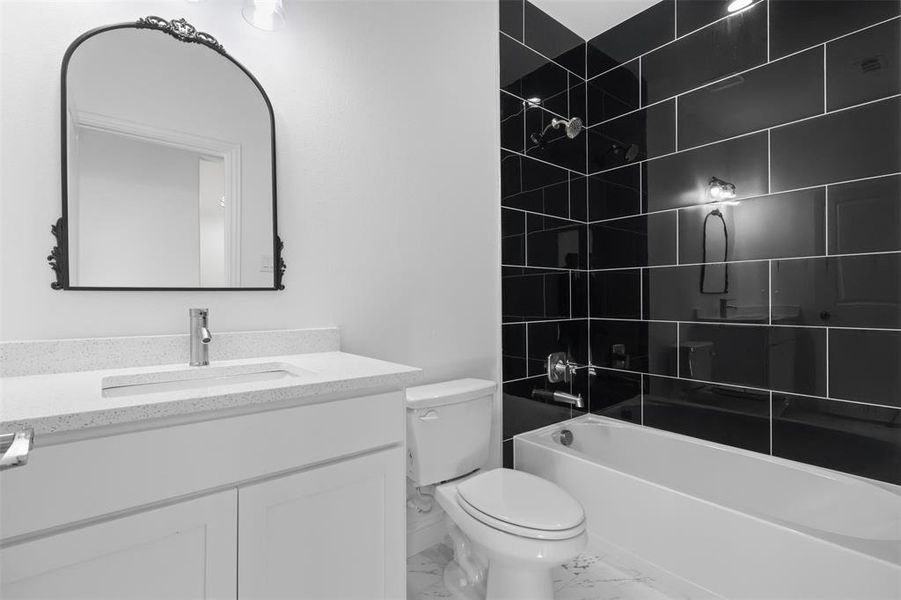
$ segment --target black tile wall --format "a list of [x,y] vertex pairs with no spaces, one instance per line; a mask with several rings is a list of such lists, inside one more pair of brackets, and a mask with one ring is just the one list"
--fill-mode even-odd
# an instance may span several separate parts
[[828,237],[830,254],[842,254],[901,250],[901,176],[890,176],[829,186],[828,203]]
[[901,93],[901,66],[898,61],[901,54],[901,19],[897,19],[839,39],[826,45],[827,59],[826,68],[827,76],[827,109],[834,110],[896,94]]
[[644,190],[648,211],[654,211],[706,203],[710,201],[706,191],[712,176],[735,184],[738,198],[762,195],[768,192],[768,147],[766,131],[647,161],[644,165],[646,175]]
[[769,0],[770,58],[775,59],[885,20],[898,15],[901,5],[895,0]]
[[772,262],[773,303],[795,308],[782,322],[809,325],[840,327],[901,329],[901,253],[891,254],[875,254],[779,261]]
[[[901,484],[901,104],[901,21],[898,1],[760,0],[745,10],[728,14],[729,0],[665,0],[581,45],[579,39],[526,1],[501,5],[501,79],[502,197],[503,335],[505,465],[512,463],[511,435],[578,415],[571,407],[530,398],[533,388],[551,388],[582,394],[593,413]],[[565,350],[579,366],[571,384],[549,384],[544,376],[546,353]],[[581,117],[587,127],[574,141],[553,130],[541,146],[529,138],[556,117]],[[717,199],[707,190],[713,177],[735,185],[735,198]]]
[[771,135],[771,152],[772,186],[774,191],[792,189],[826,183],[843,181],[898,172],[901,153],[901,105],[898,97],[872,103],[773,129]]
[[678,118],[679,148],[687,148],[823,113],[823,47],[818,47],[727,79],[679,97]]
[[885,331],[842,329],[829,329],[829,397],[876,404],[901,407],[901,331]]
[[588,41],[587,53],[588,77],[592,77],[630,60],[674,39],[675,0],[665,0]]
[[768,392],[667,378],[647,376],[644,393],[643,412],[643,423],[648,426],[759,452],[769,453],[770,439],[769,408],[770,398]]
[[762,2],[643,56],[641,60],[642,96],[645,103],[653,103],[712,81],[764,63],[767,59],[767,36],[766,3]]
[[773,455],[901,485],[901,410],[897,409],[780,394],[774,394],[773,399]]

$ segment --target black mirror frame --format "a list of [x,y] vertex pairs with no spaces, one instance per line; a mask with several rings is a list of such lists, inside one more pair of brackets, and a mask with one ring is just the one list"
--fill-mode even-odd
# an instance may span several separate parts
[[[260,291],[285,289],[283,279],[286,266],[282,256],[284,244],[278,234],[277,219],[277,196],[275,126],[274,112],[268,95],[253,74],[224,50],[223,46],[210,34],[199,31],[183,18],[170,21],[154,16],[148,16],[131,23],[123,23],[96,28],[81,35],[70,44],[63,58],[61,70],[61,182],[62,216],[49,229],[56,239],[56,245],[46,258],[57,279],[50,284],[53,290],[134,291]],[[169,35],[182,42],[201,44],[218,53],[230,61],[248,77],[260,92],[269,113],[271,145],[273,253],[273,287],[117,287],[99,286],[95,287],[71,286],[69,279],[68,217],[67,120],[67,86],[66,81],[68,66],[73,53],[81,43],[94,36],[109,31],[128,28],[155,30]]]

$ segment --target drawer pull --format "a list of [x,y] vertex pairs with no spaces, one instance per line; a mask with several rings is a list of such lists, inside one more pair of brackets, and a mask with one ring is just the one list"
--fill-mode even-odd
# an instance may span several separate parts
[[33,447],[33,440],[34,434],[32,429],[27,429],[15,433],[0,435],[0,452],[2,452],[2,457],[0,457],[0,471],[11,468],[25,465],[27,463],[30,451]]

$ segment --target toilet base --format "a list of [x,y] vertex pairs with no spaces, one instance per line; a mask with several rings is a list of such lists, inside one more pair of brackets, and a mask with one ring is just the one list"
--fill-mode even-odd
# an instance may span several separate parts
[[533,564],[524,569],[521,565],[510,565],[498,562],[489,563],[486,600],[554,600],[553,580],[551,569],[544,570],[537,567]]

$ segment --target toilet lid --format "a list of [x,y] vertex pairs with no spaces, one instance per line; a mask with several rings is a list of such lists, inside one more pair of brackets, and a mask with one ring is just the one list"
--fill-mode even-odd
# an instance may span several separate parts
[[469,505],[493,520],[528,529],[561,532],[580,527],[585,521],[584,510],[579,502],[556,484],[525,472],[508,469],[494,469],[468,479],[457,486],[458,496]]

